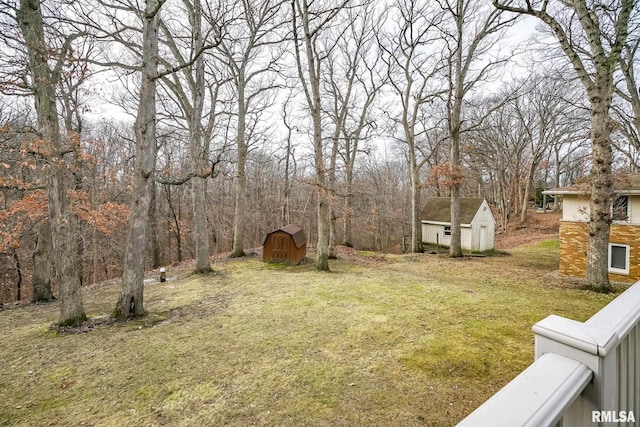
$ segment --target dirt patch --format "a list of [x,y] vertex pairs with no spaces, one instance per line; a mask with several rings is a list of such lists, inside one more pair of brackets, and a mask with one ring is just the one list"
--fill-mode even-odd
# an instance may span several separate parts
[[49,327],[49,331],[56,331],[60,335],[80,334],[92,331],[96,329],[96,327],[102,326],[106,326],[111,325],[118,321],[107,315],[101,316],[89,319],[78,326],[65,326],[53,325]]
[[345,246],[337,246],[336,250],[338,258],[340,258],[358,263],[359,264],[369,265],[373,265],[382,264],[388,262],[386,258],[384,253],[369,251],[358,251],[353,248]]
[[562,216],[562,213],[552,212],[543,213],[530,210],[527,216],[527,221],[523,224],[514,223],[509,225],[506,232],[497,234],[495,238],[495,247],[501,249],[509,249],[525,245],[533,244],[542,241],[557,238],[558,236],[560,220]]

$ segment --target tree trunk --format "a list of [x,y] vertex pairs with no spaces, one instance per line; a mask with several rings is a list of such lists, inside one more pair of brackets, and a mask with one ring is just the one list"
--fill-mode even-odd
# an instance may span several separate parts
[[136,137],[136,153],[128,238],[126,242],[121,293],[112,317],[123,319],[135,316],[141,316],[145,313],[143,303],[145,262],[144,250],[141,254],[141,248],[146,248],[147,231],[149,216],[149,209],[156,156],[156,104],[156,89],[158,46],[158,32],[159,10],[163,3],[156,0],[148,0],[145,5],[145,11],[143,17],[143,42],[142,71],[138,112],[134,125]]
[[173,228],[170,221],[168,221],[168,229],[170,234],[173,233],[176,239],[176,247],[178,262],[182,262],[183,258],[182,255],[182,251],[181,228],[180,224],[181,218],[181,209],[179,200],[178,202],[178,211],[176,214],[176,210],[172,201],[171,189],[171,185],[165,185],[165,193],[167,202],[173,223]]
[[244,234],[244,229],[246,202],[246,164],[247,148],[245,142],[238,142],[238,153],[236,169],[235,186],[235,199],[234,222],[233,247],[230,257],[240,257],[245,255],[243,248]]
[[157,191],[155,183],[151,183],[151,188],[149,216],[149,249],[152,259],[151,265],[153,269],[155,269],[161,266],[160,251],[160,246],[158,238],[157,219],[157,204],[156,200],[157,196]]
[[[415,253],[419,253],[423,252],[422,232],[420,215],[421,213],[421,194],[420,167],[417,160],[415,134],[415,122],[419,104],[415,103],[411,117],[407,108],[403,108],[402,119],[402,123],[408,149],[411,199],[411,245],[410,252]],[[408,105],[411,98],[411,85],[407,85],[403,94],[404,99],[403,101],[404,105]]]
[[328,251],[329,251],[328,255],[329,259],[337,259],[337,252],[336,245],[337,237],[336,233],[337,225],[337,218],[334,206],[330,204],[329,209],[329,247]]
[[[321,69],[321,62],[325,57],[319,53],[316,47],[317,35],[346,4],[346,1],[332,10],[322,12],[324,17],[318,27],[312,31],[311,27],[312,17],[317,12],[310,12],[309,7],[312,2],[293,0],[291,4],[292,8],[292,24],[297,70],[311,115],[313,126],[313,137],[315,177],[315,189],[318,199],[317,205],[318,225],[316,269],[320,271],[329,271],[329,210],[330,196],[327,186],[322,133],[322,122],[321,118],[322,110],[320,89]],[[298,18],[303,32],[304,55],[306,62],[306,72],[302,66],[302,57],[299,43],[300,39],[299,35]]]
[[54,297],[51,288],[51,268],[52,264],[51,253],[52,244],[51,237],[51,229],[48,221],[44,221],[39,224],[35,251],[32,256],[33,264],[32,285],[33,289],[31,302],[45,302],[53,301]]
[[320,83],[316,68],[315,58],[311,44],[311,39],[307,39],[306,44],[308,63],[310,70],[310,83],[312,91],[312,111],[314,154],[314,162],[316,173],[316,188],[318,200],[318,237],[317,246],[316,269],[320,271],[329,271],[329,233],[330,229],[329,220],[330,211],[328,190],[326,180],[326,171],[324,163],[321,114]]
[[243,248],[244,232],[244,221],[246,205],[246,180],[245,161],[238,161],[235,183],[235,199],[234,220],[233,249],[230,255],[232,257],[241,257],[245,255]]
[[53,252],[56,256],[54,262],[56,274],[56,281],[59,285],[59,299],[61,304],[60,325],[80,325],[86,318],[82,302],[81,287],[81,260],[79,256],[79,240],[77,219],[70,209],[70,202],[68,198],[69,186],[64,184],[70,182],[69,172],[63,165],[51,166],[55,171],[48,180],[48,200],[50,208],[50,220],[52,227]]
[[312,112],[313,116],[314,130],[314,146],[316,177],[316,190],[318,194],[318,237],[317,248],[316,269],[320,271],[329,271],[329,217],[330,213],[328,197],[329,198],[326,182],[326,176],[323,159],[322,145],[319,88],[317,94],[317,102],[318,108]]
[[533,181],[535,173],[536,164],[533,161],[527,174],[527,179],[525,183],[524,195],[522,201],[522,205],[520,215],[520,225],[524,225],[526,222],[528,206],[528,203],[532,187],[533,187]]
[[591,99],[592,110],[591,115],[591,125],[592,155],[590,212],[589,239],[587,255],[586,278],[587,284],[603,291],[610,291],[610,285],[608,274],[608,250],[610,226],[611,221],[610,210],[613,188],[613,182],[611,173],[613,158],[610,136],[610,118],[608,113],[609,105],[605,102],[606,97],[598,97]]
[[291,189],[290,166],[290,160],[292,155],[291,138],[291,130],[292,129],[288,128],[287,145],[287,149],[285,161],[285,174],[284,178],[283,191],[283,202],[281,210],[281,223],[284,225],[290,223],[290,197]]
[[411,192],[411,252],[415,253],[419,253],[423,252],[423,246],[421,228],[421,186],[419,174],[419,168],[416,163],[415,152],[410,146],[410,170]]
[[125,247],[125,254],[121,293],[112,317],[123,319],[131,317],[144,315],[143,300],[145,264],[145,252],[139,250],[146,247],[146,239],[148,219],[148,209],[150,201],[150,187],[152,183],[151,179],[141,170],[137,168],[134,183],[134,190],[132,195],[134,200],[131,209],[128,238]]
[[64,149],[60,135],[56,102],[56,77],[48,65],[48,48],[45,44],[43,22],[39,0],[22,0],[16,14],[18,22],[24,37],[29,58],[29,66],[32,78],[32,88],[35,98],[35,106],[38,122],[38,127],[44,141],[50,144],[54,151],[49,163],[50,169],[46,180],[49,214],[53,251],[56,255],[54,264],[55,268],[56,280],[60,287],[59,298],[61,303],[59,325],[77,325],[86,320],[81,293],[81,259],[79,259],[79,236],[77,232],[77,220],[71,209],[68,195],[73,178],[63,159]]
[[339,145],[339,137],[342,121],[341,115],[339,115],[333,137],[330,160],[329,181],[330,200],[329,209],[329,259],[336,259],[337,257],[336,243],[337,239],[336,233],[337,227],[337,216],[335,211],[336,183],[336,177],[337,157]]
[[329,205],[324,196],[318,196],[318,237],[317,248],[316,269],[320,271],[329,271],[329,251],[328,244],[329,238],[328,233],[329,225],[328,217],[329,219]]
[[316,189],[318,200],[318,237],[317,246],[316,269],[320,271],[329,271],[329,253],[330,211],[329,196],[326,181],[326,173],[324,161],[320,101],[319,81],[314,77],[311,82],[313,95],[314,107],[312,111],[314,152],[314,159],[316,174]]
[[344,218],[343,241],[343,245],[349,247],[353,247],[352,215],[352,201],[353,197],[351,193],[352,191],[353,172],[353,168],[347,165],[346,172],[346,182],[345,189],[346,193],[344,203]]
[[[451,142],[450,161],[450,167],[452,176],[450,217],[451,221],[451,235],[449,257],[462,257],[460,217],[461,213],[460,200],[460,184],[457,174],[460,169],[460,150],[461,112],[464,93],[463,88],[466,76],[466,67],[463,67],[463,40],[464,4],[463,0],[457,0],[454,17],[457,31],[455,55],[452,72],[454,80],[449,83],[455,86],[449,88],[448,117],[449,133]],[[473,58],[467,56],[467,67]]]
[[[200,174],[205,167],[208,154],[207,144],[203,143],[203,135],[202,118],[204,106],[205,78],[204,57],[201,53],[204,42],[202,32],[202,9],[200,0],[195,0],[192,4],[194,9],[190,12],[193,29],[194,49],[199,55],[195,62],[195,81],[192,85],[192,110],[189,118],[191,162],[195,173]],[[206,205],[206,177],[195,176],[191,181],[191,190],[194,227],[195,255],[195,273],[208,273],[212,271],[210,259],[209,234]]]
[[449,254],[450,257],[463,257],[461,245],[461,225],[460,218],[461,214],[460,195],[460,191],[461,183],[458,174],[460,170],[460,111],[463,94],[459,93],[460,98],[455,100],[455,104],[450,123],[451,149],[451,178],[452,182],[451,189],[451,205],[450,209],[451,229],[451,240]]
[[243,69],[240,69],[237,77],[238,83],[238,122],[236,139],[237,159],[235,183],[235,202],[234,223],[233,246],[231,257],[240,257],[245,255],[243,246],[244,240],[244,228],[246,203],[246,163],[248,148],[245,138],[246,128],[246,109],[244,87],[245,78]]
[[194,226],[195,252],[196,257],[195,261],[196,265],[195,272],[199,274],[208,273],[212,271],[210,259],[210,252],[207,220],[206,199],[206,178],[194,177],[191,181],[191,188],[194,218]]
[[318,193],[318,241],[316,263],[316,269],[320,271],[329,271],[329,235],[330,227],[329,223],[330,207],[330,197],[326,179],[326,170],[324,164],[324,153],[322,139],[322,127],[320,95],[320,82],[313,59],[314,55],[310,44],[312,40],[307,40],[307,53],[308,63],[311,69],[311,85],[313,97],[313,108],[311,112],[313,123],[313,150],[316,173],[316,190]]
[[[554,188],[560,188],[560,170],[561,172],[560,161],[559,148],[554,147],[555,165],[555,169]],[[555,213],[558,209],[558,201],[559,197],[556,195],[554,195],[553,210]]]

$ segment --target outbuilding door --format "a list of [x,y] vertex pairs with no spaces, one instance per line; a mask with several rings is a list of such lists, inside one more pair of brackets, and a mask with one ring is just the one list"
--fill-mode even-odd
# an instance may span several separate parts
[[276,262],[284,262],[288,261],[289,254],[288,253],[288,247],[287,243],[289,239],[289,237],[285,235],[274,235],[273,238],[273,254],[272,259]]

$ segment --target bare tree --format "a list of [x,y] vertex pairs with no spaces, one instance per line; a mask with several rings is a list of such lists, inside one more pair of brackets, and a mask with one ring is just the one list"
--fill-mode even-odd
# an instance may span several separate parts
[[330,198],[327,183],[322,126],[321,84],[322,78],[322,65],[327,56],[331,43],[322,44],[322,38],[328,27],[334,24],[334,20],[350,0],[341,0],[337,3],[329,5],[306,0],[292,0],[292,22],[293,38],[298,75],[310,113],[313,126],[313,145],[315,173],[315,186],[318,202],[318,236],[316,266],[318,270],[325,271],[329,270],[329,210]]
[[[34,131],[36,127],[30,117],[31,108],[24,106],[16,106],[14,102],[0,102],[0,119],[4,126],[0,133],[0,161],[3,167],[0,173],[0,207],[1,225],[0,252],[5,257],[12,260],[11,264],[14,269],[16,278],[16,289],[21,288],[23,276],[28,277],[28,272],[21,269],[28,269],[20,260],[20,253],[15,246],[25,246],[21,241],[28,235],[31,228],[35,233],[34,249],[31,255],[33,270],[31,276],[32,293],[31,302],[53,301],[52,284],[52,268],[53,256],[50,224],[46,214],[47,206],[42,213],[30,202],[22,209],[18,208],[22,201],[28,200],[43,188],[42,182],[48,171],[47,158],[36,150],[28,149],[32,142],[37,144],[38,136]],[[21,214],[27,210],[34,212],[29,217]],[[9,211],[9,205],[14,207]],[[17,292],[21,297],[23,292]]]
[[[207,273],[211,271],[209,242],[209,235],[205,201],[206,177],[199,174],[207,168],[208,152],[208,141],[203,141],[202,118],[205,100],[205,70],[203,50],[205,43],[202,26],[202,6],[200,0],[184,1],[192,28],[193,51],[190,56],[198,56],[193,66],[195,73],[195,79],[190,80],[191,84],[192,108],[188,114],[191,168],[199,176],[194,176],[191,181],[192,205],[193,209],[196,271],[198,273]],[[192,67],[185,67],[184,70]]]
[[440,92],[436,78],[442,67],[438,53],[438,42],[442,40],[437,30],[437,25],[441,16],[435,8],[414,0],[397,0],[390,9],[388,30],[383,32],[379,38],[379,45],[383,53],[381,57],[387,67],[387,78],[393,93],[401,103],[402,111],[391,119],[402,128],[401,140],[407,145],[411,190],[411,252],[422,252],[422,244],[420,214],[421,208],[421,183],[420,171],[426,161],[426,157],[420,158],[419,140],[429,130],[419,127],[426,122],[421,119],[421,108],[433,100]]
[[136,156],[128,239],[125,249],[123,277],[120,295],[112,317],[125,319],[134,316],[141,316],[145,314],[143,303],[145,256],[139,252],[146,247],[149,205],[151,201],[151,187],[155,168],[156,152],[156,87],[158,76],[158,36],[160,12],[165,0],[147,0],[142,14],[143,26],[142,51],[142,68],[138,112],[134,125],[136,140]]
[[521,122],[516,119],[513,103],[504,101],[514,98],[513,88],[506,87],[498,94],[486,100],[478,106],[479,112],[475,113],[476,117],[485,117],[480,121],[481,125],[474,128],[470,135],[473,143],[469,148],[469,154],[472,159],[471,163],[478,169],[477,175],[488,175],[491,189],[491,198],[497,205],[501,221],[500,226],[505,231],[515,204],[522,170],[524,166],[528,142]]
[[[223,19],[213,10],[206,15],[200,0],[189,1],[183,0],[184,9],[178,9],[173,16],[168,16],[159,23],[163,36],[163,46],[167,47],[173,58],[172,62],[161,60],[166,69],[172,69],[172,63],[178,63],[177,72],[163,76],[162,80],[163,86],[167,88],[184,117],[170,116],[171,121],[185,121],[189,136],[190,182],[194,225],[193,230],[195,245],[195,270],[198,274],[211,272],[209,240],[205,194],[207,177],[211,167],[209,164],[210,134],[215,124],[217,105],[217,95],[220,87],[227,81],[217,76],[206,77],[212,73],[207,73],[204,51],[220,43],[221,31],[224,26]],[[181,14],[186,14],[190,23],[188,34],[181,33],[183,26],[180,20]],[[209,28],[203,28],[205,22],[211,23]],[[207,93],[207,86],[212,90]]]
[[610,290],[608,274],[608,247],[611,218],[610,211],[613,190],[612,169],[613,156],[612,151],[611,131],[613,127],[610,111],[614,89],[613,75],[627,39],[631,13],[636,2],[632,0],[600,1],[590,2],[579,0],[568,2],[559,1],[529,2],[493,0],[494,7],[502,10],[536,17],[544,23],[556,38],[562,50],[573,67],[586,90],[591,106],[591,123],[592,165],[590,183],[591,200],[590,205],[589,238],[587,257],[586,280],[588,284],[604,291]]
[[377,95],[384,81],[377,72],[375,62],[378,57],[375,44],[374,9],[371,4],[355,9],[347,10],[346,28],[336,28],[336,48],[332,50],[327,59],[328,78],[324,86],[327,101],[325,109],[333,124],[328,182],[332,202],[330,206],[330,233],[329,250],[331,259],[336,256],[336,242],[337,198],[336,190],[338,175],[338,156],[343,163],[345,168],[344,209],[344,232],[343,241],[349,246],[352,240],[351,231],[351,209],[353,174],[356,158],[359,152],[362,138],[366,137],[367,131],[374,125],[370,113]]
[[476,0],[439,0],[440,5],[446,14],[439,26],[446,41],[445,55],[447,123],[451,145],[450,163],[451,173],[451,232],[450,257],[462,257],[460,218],[460,193],[462,182],[460,166],[460,139],[465,130],[463,124],[463,106],[465,98],[474,87],[486,80],[497,65],[504,63],[506,59],[492,53],[499,38],[506,28],[513,23],[514,19],[505,19],[501,10],[492,9],[483,2]]
[[584,140],[580,127],[585,123],[580,119],[579,108],[569,100],[571,96],[570,92],[573,88],[570,83],[545,74],[537,73],[527,78],[521,88],[521,94],[512,101],[515,118],[519,123],[518,128],[523,131],[528,143],[528,156],[524,181],[524,189],[519,222],[524,225],[526,219],[527,209],[535,175],[541,162],[546,158],[551,151],[551,147],[555,144],[559,146],[566,145],[568,141],[577,138]]
[[295,156],[295,148],[293,144],[292,137],[294,127],[291,123],[289,118],[290,114],[288,110],[292,95],[290,92],[285,102],[283,103],[281,116],[284,125],[287,130],[285,141],[284,167],[283,198],[281,210],[281,224],[291,224],[291,194],[293,183],[295,179],[297,166]]
[[353,246],[375,250],[399,253],[403,251],[406,245],[405,238],[408,225],[410,192],[408,164],[405,158],[400,157],[394,158],[398,153],[385,153],[379,157],[374,154],[361,158],[361,165],[359,169],[358,180],[354,181],[354,195],[353,206],[358,214],[353,216],[354,226],[359,232],[353,236]]
[[244,256],[244,236],[246,201],[246,161],[251,142],[247,130],[247,116],[264,110],[268,105],[270,92],[279,87],[276,78],[278,63],[282,55],[281,48],[283,38],[277,33],[284,23],[281,11],[284,1],[280,0],[262,0],[258,2],[239,2],[236,10],[240,17],[236,23],[229,26],[227,30],[227,37],[223,38],[217,49],[218,60],[228,69],[235,90],[237,122],[236,137],[236,148],[235,209],[232,257]]
[[[197,27],[195,33],[189,33],[189,39],[196,48],[190,52],[188,61],[177,54],[175,64],[159,56],[159,31],[166,33],[166,26],[161,26],[161,11],[166,0],[148,0],[141,11],[134,2],[113,0],[113,2],[100,1],[95,11],[87,4],[83,14],[97,34],[97,38],[105,43],[104,58],[94,62],[99,65],[113,68],[125,76],[135,73],[139,78],[139,92],[137,96],[137,111],[134,125],[135,141],[135,164],[133,170],[129,232],[124,252],[123,282],[120,296],[113,313],[113,317],[122,318],[144,315],[143,296],[144,287],[145,255],[139,251],[147,248],[149,221],[149,212],[155,179],[165,183],[156,171],[157,146],[156,142],[157,102],[156,90],[158,81],[167,76],[177,73],[186,68],[193,67],[200,70],[193,79],[202,79],[202,66],[193,65],[199,61],[205,48],[201,31],[198,26],[201,21],[193,20],[192,25]],[[194,84],[195,109],[199,109],[203,102],[205,87],[201,84]],[[207,175],[201,171],[189,170],[184,177],[170,180],[172,184],[183,183],[193,177]],[[203,270],[209,269],[208,251],[204,245],[205,260]],[[202,18],[197,4],[192,12]],[[195,132],[198,136],[204,131],[196,125]],[[96,10],[104,15],[98,19],[94,17]],[[137,24],[136,19],[142,19],[142,28]],[[194,4],[189,3],[187,8],[192,9]],[[172,40],[165,39],[169,45]]]
[[[553,165],[553,171],[548,167],[547,172],[552,174],[553,181],[551,185],[555,188],[572,184],[577,179],[582,177],[583,164],[589,160],[588,149],[589,145],[589,113],[588,100],[584,93],[583,86],[562,67],[560,70],[550,71],[547,78],[551,79],[551,85],[558,87],[557,96],[561,105],[557,107],[562,114],[562,122],[568,131],[558,138],[551,141],[548,164]],[[554,198],[554,211],[558,208],[558,198]]]
[[640,30],[640,7],[636,6],[634,28],[629,33],[629,37],[622,51],[619,61],[619,67],[622,77],[616,86],[615,91],[619,102],[614,102],[613,109],[616,120],[619,124],[618,129],[628,144],[629,148],[625,150],[620,144],[615,144],[618,150],[625,154],[635,169],[640,168],[637,154],[640,149],[640,83],[636,74],[640,68],[640,38],[638,34]]
[[[50,171],[47,177],[47,191],[53,251],[56,255],[55,264],[56,279],[60,287],[59,295],[61,304],[59,324],[64,325],[78,325],[86,319],[81,296],[81,273],[80,244],[78,230],[78,221],[71,209],[69,191],[74,183],[68,162],[75,150],[74,146],[62,138],[58,122],[59,118],[56,102],[56,88],[59,82],[63,64],[70,52],[74,40],[80,36],[76,33],[66,37],[61,49],[51,57],[51,46],[47,45],[44,22],[39,0],[22,0],[16,12],[16,18],[22,33],[27,48],[31,89],[34,97],[39,133],[47,149]],[[49,64],[49,59],[53,60],[53,68]]]
[[366,149],[362,148],[362,143],[377,127],[376,121],[370,116],[385,80],[384,77],[379,76],[373,64],[364,59],[363,75],[359,75],[358,79],[361,89],[361,101],[359,110],[352,108],[350,114],[351,120],[343,126],[342,134],[344,142],[343,155],[343,160],[345,164],[344,213],[343,244],[347,246],[353,246],[353,225],[352,227],[354,193],[353,188],[356,160],[360,153],[367,153]]

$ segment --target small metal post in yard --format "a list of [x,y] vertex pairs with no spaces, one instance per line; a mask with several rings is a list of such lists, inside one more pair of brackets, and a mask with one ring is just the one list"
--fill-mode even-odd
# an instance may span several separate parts
[[439,244],[439,233],[436,233],[436,239],[437,251],[438,255],[440,253]]
[[163,266],[161,269],[160,267],[160,282],[165,282],[166,280],[166,270]]

